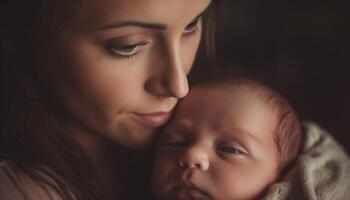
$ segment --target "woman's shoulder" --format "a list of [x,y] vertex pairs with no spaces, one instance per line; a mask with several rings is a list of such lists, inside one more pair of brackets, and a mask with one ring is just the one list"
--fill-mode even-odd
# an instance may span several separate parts
[[40,182],[36,181],[21,170],[17,168],[14,161],[4,160],[0,160],[0,200],[35,200],[39,199],[56,200],[62,200],[63,198],[49,186],[44,184],[40,184]]

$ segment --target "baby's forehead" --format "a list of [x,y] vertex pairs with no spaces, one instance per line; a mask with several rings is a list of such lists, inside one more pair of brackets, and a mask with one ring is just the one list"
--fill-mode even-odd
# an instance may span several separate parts
[[217,136],[222,135],[230,135],[238,133],[242,133],[247,131],[263,141],[269,140],[268,139],[276,125],[276,113],[269,105],[267,99],[264,94],[263,88],[258,85],[253,85],[248,82],[232,83],[223,83],[211,83],[199,84],[192,88],[188,97],[180,104],[178,112],[173,122],[187,122],[194,127],[205,127],[215,132]]
[[211,82],[206,82],[196,85],[193,89],[195,93],[196,90],[201,91],[195,95],[213,96],[219,100],[223,98],[235,100],[233,99],[243,99],[247,100],[252,99],[263,102],[268,103],[269,97],[273,95],[273,90],[265,86],[260,83],[253,80],[247,79],[232,80]]
[[242,112],[257,109],[263,108],[264,111],[277,116],[281,109],[278,103],[282,98],[278,93],[266,86],[261,83],[254,80],[246,79],[235,79],[233,80],[224,81],[206,82],[202,83],[195,86],[190,91],[189,97],[193,99],[191,101],[199,106],[206,107],[215,107],[219,109],[217,111],[225,109],[229,110],[231,107],[236,113],[236,110],[241,110]]

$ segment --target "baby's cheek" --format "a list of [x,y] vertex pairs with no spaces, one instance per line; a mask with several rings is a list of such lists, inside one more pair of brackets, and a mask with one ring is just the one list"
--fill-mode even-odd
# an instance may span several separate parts
[[167,156],[166,154],[162,153],[157,153],[155,159],[154,169],[153,174],[153,181],[152,179],[153,185],[153,191],[155,196],[157,197],[166,195],[169,191],[172,185],[176,182],[175,177],[176,179],[176,162],[173,158],[172,156]]
[[166,177],[170,174],[174,167],[174,164],[175,160],[173,160],[171,156],[169,156],[160,150],[156,155],[155,158],[155,164],[154,166],[155,170],[154,169],[155,176],[154,178],[158,179],[156,180],[161,180],[163,183],[166,179]]
[[232,163],[230,167],[222,168],[216,172],[213,172],[212,177],[215,177],[212,183],[212,187],[216,188],[217,199],[251,199],[255,197],[261,193],[271,182],[275,178],[273,169],[269,169],[264,166],[262,166],[258,163],[251,161],[244,162],[240,162]]

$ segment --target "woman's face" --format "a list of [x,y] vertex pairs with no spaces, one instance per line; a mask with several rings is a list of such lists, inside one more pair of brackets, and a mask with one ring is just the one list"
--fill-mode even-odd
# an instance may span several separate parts
[[202,29],[201,15],[210,4],[210,0],[84,0],[79,5],[76,15],[54,42],[46,45],[37,52],[39,72],[45,82],[59,99],[67,110],[77,120],[69,127],[78,132],[95,132],[128,147],[141,147],[151,142],[153,130],[166,122],[179,98],[184,97],[188,91],[187,75],[191,69],[200,40]]

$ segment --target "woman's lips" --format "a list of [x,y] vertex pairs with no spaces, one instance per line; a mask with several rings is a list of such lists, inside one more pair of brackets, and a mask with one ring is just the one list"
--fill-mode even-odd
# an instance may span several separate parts
[[143,124],[147,126],[154,127],[158,127],[166,123],[170,117],[171,116],[171,112],[154,112],[152,113],[134,113],[136,120]]

